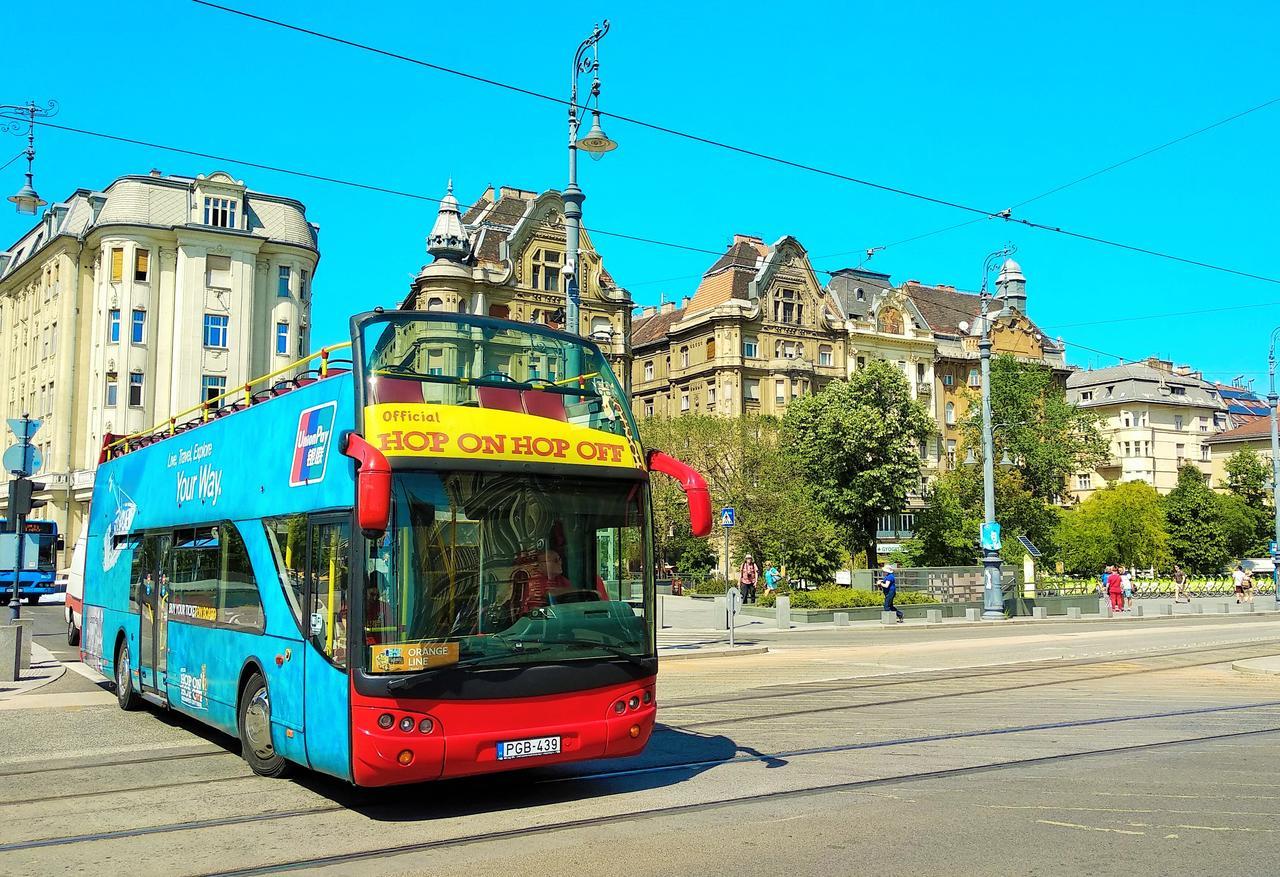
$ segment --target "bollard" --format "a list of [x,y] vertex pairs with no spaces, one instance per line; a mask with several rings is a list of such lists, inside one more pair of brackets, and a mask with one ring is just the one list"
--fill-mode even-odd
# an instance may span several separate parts
[[715,630],[729,630],[728,619],[727,597],[714,597],[712,603],[712,621],[711,628]]
[[1230,605],[1226,603],[1220,603],[1218,604],[1213,604],[1214,608],[1210,610],[1222,614],[1227,614],[1230,610]]
[[657,597],[657,627],[660,631],[666,627],[664,622],[666,595],[658,594]]
[[882,611],[880,614],[880,620],[882,625],[892,625],[897,623],[898,619],[896,612],[886,611]]
[[836,627],[840,627],[842,626],[847,627],[850,625],[849,614],[846,612],[835,612],[833,615],[833,622]]
[[21,674],[20,670],[23,628],[17,624],[0,625],[0,681],[11,682],[19,681]]
[[1108,604],[1100,606],[1099,617],[1109,618],[1113,617],[1114,613],[1112,607]]
[[1032,617],[1035,619],[1046,619],[1048,615],[1047,607],[1036,606],[1032,608]]
[[1131,608],[1131,617],[1142,617],[1144,613],[1144,607],[1135,603]]
[[942,610],[938,609],[926,609],[926,622],[929,624],[937,624],[942,623]]
[[785,595],[776,597],[775,609],[776,625],[778,629],[786,630],[790,630],[790,597]]
[[1071,620],[1080,620],[1082,617],[1082,610],[1079,606],[1067,607],[1067,618]]
[[1254,607],[1254,603],[1250,602],[1242,604],[1242,611],[1246,612],[1251,613],[1255,611]]
[[31,618],[21,618],[16,623],[23,627],[22,640],[21,662],[20,667],[23,670],[29,670],[31,666],[31,660],[32,638],[33,630],[32,626],[33,622]]
[[1157,614],[1164,616],[1172,616],[1173,612],[1173,605],[1162,605],[1157,607]]
[[1189,607],[1189,611],[1193,614],[1203,614],[1204,610],[1203,604],[1190,604]]
[[968,622],[976,622],[980,620],[981,616],[981,610],[973,608],[967,608],[965,611],[965,620]]

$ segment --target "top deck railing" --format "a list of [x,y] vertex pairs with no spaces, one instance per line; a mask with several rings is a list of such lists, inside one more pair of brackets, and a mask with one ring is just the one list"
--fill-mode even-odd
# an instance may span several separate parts
[[[252,379],[243,384],[182,411],[176,413],[148,428],[119,438],[105,445],[103,449],[104,458],[109,459],[215,419],[266,401],[291,390],[349,370],[337,366],[351,366],[351,360],[333,360],[332,353],[352,347],[350,341],[324,347],[273,372]],[[298,369],[318,359],[320,364],[315,370],[308,369],[297,375]],[[275,379],[294,372],[296,377],[279,381]]]

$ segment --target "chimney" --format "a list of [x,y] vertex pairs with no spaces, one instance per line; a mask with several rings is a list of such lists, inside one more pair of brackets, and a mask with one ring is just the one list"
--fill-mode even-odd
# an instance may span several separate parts
[[681,300],[681,309],[687,309],[689,305],[691,300],[689,296],[684,296]]
[[641,313],[641,318],[649,318],[657,315],[658,311],[657,306],[643,306]]
[[660,313],[665,314],[672,313],[675,309],[675,302],[663,302],[660,307]]
[[157,177],[157,178],[162,176],[160,169],[152,168],[148,174],[152,177]]

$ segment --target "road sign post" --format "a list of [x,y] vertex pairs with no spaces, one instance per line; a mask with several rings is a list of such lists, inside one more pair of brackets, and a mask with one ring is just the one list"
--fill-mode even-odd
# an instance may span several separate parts
[[[14,477],[10,483],[8,516],[14,533],[21,534],[25,531],[26,517],[32,507],[31,495],[34,484],[29,480],[31,475],[41,467],[42,461],[39,452],[30,442],[43,422],[24,413],[22,417],[8,419],[8,426],[18,440],[18,444],[12,446],[3,453],[3,465]],[[21,592],[21,576],[23,565],[25,540],[19,538],[16,548],[16,559],[9,607],[11,620],[16,622],[20,618]]]
[[729,534],[730,529],[736,525],[736,512],[734,507],[722,507],[720,521],[724,535],[724,572],[726,584],[726,607],[728,615],[728,625],[730,633],[730,646],[734,646],[734,625],[737,608],[735,608],[735,594],[740,607],[741,594],[738,589],[730,585],[730,557]]
[[742,603],[742,597],[740,589],[735,586],[730,586],[726,592],[726,607],[728,615],[728,624],[730,644],[731,648],[735,646],[735,631],[736,615],[740,610]]

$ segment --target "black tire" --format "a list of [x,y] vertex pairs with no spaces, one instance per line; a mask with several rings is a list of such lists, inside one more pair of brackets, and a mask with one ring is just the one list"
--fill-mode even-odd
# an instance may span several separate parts
[[133,686],[127,641],[122,640],[116,652],[115,673],[118,704],[122,710],[131,711],[139,709],[142,703],[141,698]]
[[80,629],[76,626],[73,613],[68,621],[67,636],[67,641],[68,645],[73,646],[79,645],[80,639]]
[[253,672],[247,681],[241,693],[238,711],[238,726],[243,756],[253,771],[258,775],[271,778],[284,777],[292,766],[284,757],[275,751],[271,736],[269,693],[264,678],[259,672]]
[[37,605],[40,599],[40,595],[36,594],[27,596],[27,601],[29,605]]

